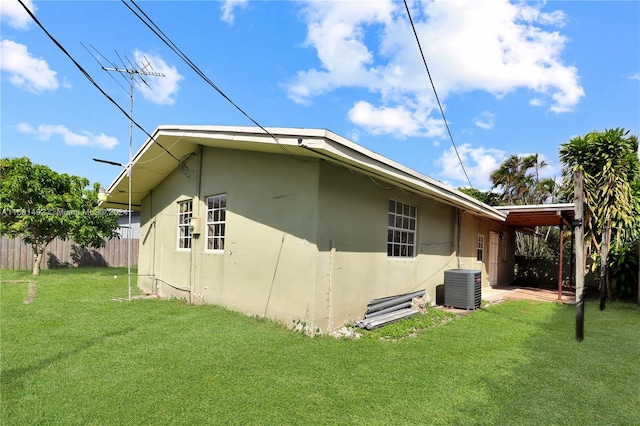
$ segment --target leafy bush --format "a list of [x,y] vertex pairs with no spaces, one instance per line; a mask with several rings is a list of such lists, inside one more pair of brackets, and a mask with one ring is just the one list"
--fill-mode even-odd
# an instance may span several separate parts
[[638,292],[638,260],[637,246],[634,245],[611,250],[609,254],[609,271],[611,279],[611,285],[614,295],[618,298],[625,300],[636,300]]

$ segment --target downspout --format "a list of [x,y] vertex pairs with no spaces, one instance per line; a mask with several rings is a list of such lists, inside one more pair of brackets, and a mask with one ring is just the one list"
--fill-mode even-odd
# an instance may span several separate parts
[[329,254],[329,274],[327,298],[328,304],[327,310],[328,320],[327,325],[328,331],[333,331],[333,296],[334,274],[334,268],[335,256],[336,250],[331,239],[329,242],[330,249]]
[[[200,234],[192,233],[192,241],[190,253],[189,284],[189,303],[193,303],[192,296],[195,291],[197,273],[198,265],[196,252],[199,246],[197,243],[198,238]],[[194,213],[196,219],[197,217],[201,223],[201,218],[200,214],[201,208],[201,183],[202,161],[202,155],[203,149],[202,145],[199,145],[197,155],[198,159],[197,162],[196,181],[194,205]],[[194,230],[196,232],[200,232],[200,229]]]
[[[197,183],[196,194],[198,198],[198,200],[201,200],[201,181],[202,183],[201,175],[203,159],[202,160],[203,154],[203,146],[199,145],[198,151],[197,156],[198,154],[198,162],[197,179]],[[197,206],[198,213],[199,215],[200,211],[200,203],[198,203],[198,208]]]
[[[192,299],[191,294],[192,296],[194,290],[193,279],[193,253],[195,249],[195,245],[194,240],[195,241],[193,233],[191,235],[191,246],[189,250],[188,286],[188,301],[190,305],[192,303]],[[197,205],[197,199],[195,196],[193,205]],[[193,212],[192,210],[192,220],[193,218]]]
[[460,255],[461,233],[461,211],[458,207],[456,210],[457,214],[456,215],[455,237],[456,241],[455,243],[456,245],[455,249],[456,257],[456,267],[460,270]]
[[152,253],[151,254],[152,259],[151,262],[151,269],[150,274],[152,278],[151,291],[152,294],[156,294],[157,286],[155,278],[156,247],[157,241],[156,236],[157,222],[156,224],[157,218],[153,209],[153,190],[150,190],[149,195],[150,217],[153,219],[150,225],[153,227],[153,241],[151,249]]

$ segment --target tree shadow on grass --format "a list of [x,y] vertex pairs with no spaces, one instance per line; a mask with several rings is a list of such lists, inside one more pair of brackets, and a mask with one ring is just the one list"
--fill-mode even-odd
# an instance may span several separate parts
[[[585,338],[581,343],[575,340],[575,306],[557,304],[548,318],[535,324],[535,329],[512,351],[517,352],[516,362],[509,365],[496,365],[500,372],[485,379],[485,386],[490,392],[486,424],[513,424],[514,418],[527,425],[596,424],[640,424],[640,407],[637,402],[637,385],[640,380],[640,367],[637,361],[637,355],[640,351],[640,312],[630,304],[611,303],[605,311],[599,311],[597,301],[590,301],[585,304]],[[529,321],[527,310],[537,308],[533,305],[522,307],[520,314],[511,313],[513,322]],[[490,315],[504,315],[504,311],[489,310]]]
[[60,352],[54,355],[27,366],[19,368],[11,369],[2,372],[1,382],[2,386],[5,390],[12,389],[14,392],[23,379],[30,375],[38,372],[57,362],[78,354],[113,337],[123,336],[133,331],[135,328],[130,327],[117,331],[111,332],[95,338],[86,341],[86,342],[68,350]]

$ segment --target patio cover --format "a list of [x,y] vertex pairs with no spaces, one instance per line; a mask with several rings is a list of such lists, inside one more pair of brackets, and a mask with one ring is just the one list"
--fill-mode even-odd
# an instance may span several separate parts
[[536,226],[555,226],[564,225],[570,228],[574,217],[574,203],[563,203],[561,204],[520,205],[506,206],[499,206],[495,208],[508,214],[505,225],[527,232],[532,232]]
[[[521,205],[496,207],[497,210],[504,212],[508,214],[505,225],[524,232],[535,233],[535,226],[556,226],[572,228],[572,224],[574,217],[574,203],[563,203],[561,204]],[[562,301],[563,254],[563,234],[561,231],[560,236],[560,240],[558,280],[558,300]]]

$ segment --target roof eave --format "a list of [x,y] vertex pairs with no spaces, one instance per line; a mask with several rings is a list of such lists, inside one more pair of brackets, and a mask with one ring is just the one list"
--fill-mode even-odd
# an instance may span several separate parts
[[[132,209],[139,212],[142,200],[157,184],[176,168],[182,156],[197,149],[198,145],[218,146],[224,144],[241,149],[267,149],[296,156],[322,158],[369,175],[373,178],[387,182],[407,190],[430,197],[474,215],[501,222],[506,221],[507,213],[487,205],[440,182],[352,142],[326,129],[280,128],[267,128],[267,133],[256,127],[230,126],[170,125],[160,125],[132,158]],[[110,199],[103,203],[103,207],[114,208],[121,208],[128,203],[128,174],[125,166],[109,187]],[[155,166],[155,170],[152,175],[148,171]]]

